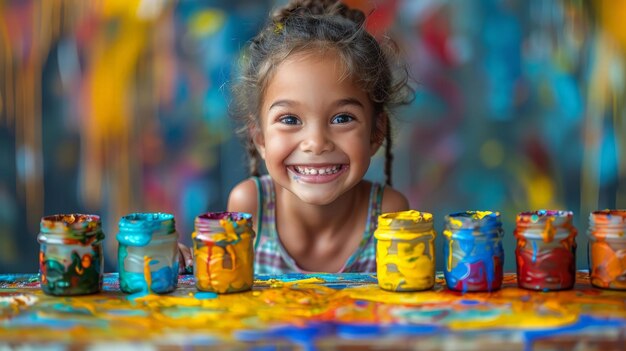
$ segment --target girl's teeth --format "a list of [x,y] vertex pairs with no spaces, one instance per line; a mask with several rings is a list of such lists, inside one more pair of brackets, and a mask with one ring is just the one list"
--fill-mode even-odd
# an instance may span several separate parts
[[297,166],[294,167],[297,172],[306,175],[318,175],[333,174],[338,172],[341,166],[337,165],[337,166],[328,167],[324,168],[311,168],[307,167]]

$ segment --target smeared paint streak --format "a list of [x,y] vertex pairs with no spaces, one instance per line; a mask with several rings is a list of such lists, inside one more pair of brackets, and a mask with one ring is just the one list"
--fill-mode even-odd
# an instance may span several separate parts
[[[626,301],[622,292],[590,288],[587,272],[578,272],[576,289],[545,293],[517,288],[515,274],[504,275],[502,289],[494,292],[478,292],[467,295],[446,289],[442,274],[437,276],[433,290],[397,293],[381,290],[370,274],[333,275],[329,274],[289,275],[281,286],[268,280],[280,281],[280,276],[258,276],[254,284],[265,288],[234,294],[215,294],[212,298],[204,299],[193,286],[193,279],[181,278],[179,288],[167,295],[150,294],[130,300],[115,287],[117,274],[105,274],[105,294],[60,298],[43,295],[38,286],[22,287],[11,293],[36,298],[35,304],[16,309],[0,304],[0,339],[9,342],[23,340],[34,342],[92,342],[102,340],[122,342],[141,341],[156,343],[172,340],[178,345],[202,345],[208,343],[234,348],[254,345],[280,347],[316,348],[343,342],[347,345],[371,346],[373,341],[385,341],[387,347],[402,347],[407,341],[418,342],[424,338],[434,345],[453,347],[450,340],[496,340],[501,337],[510,340],[526,340],[526,346],[547,337],[573,336],[582,342],[594,337],[597,330],[612,332],[603,341],[619,343],[619,331],[626,330]],[[347,288],[339,290],[326,287],[327,281],[341,282]],[[15,281],[11,286],[29,286]],[[26,283],[33,277],[23,277]]]
[[149,266],[151,261],[152,261],[150,257],[148,256],[144,256],[144,265],[143,276],[145,283],[145,288],[149,294],[151,291],[151,287],[152,281],[150,272],[150,268]]
[[250,214],[230,212],[206,213],[195,218],[195,229],[193,233],[195,269],[194,273],[198,290],[219,293],[241,292],[252,289],[254,266],[253,242],[255,234],[252,228],[251,218]]
[[588,248],[591,283],[596,287],[620,290],[626,290],[626,210],[604,210],[592,212],[589,218],[589,229],[588,233],[590,242]]
[[501,241],[503,234],[499,213],[487,211],[465,211],[467,212],[454,213],[446,216],[446,224],[443,233],[446,240],[444,247],[444,254],[447,258],[444,272],[448,288],[454,290],[462,292],[475,291],[493,291],[499,289],[502,282],[504,254]]
[[118,253],[118,260],[120,284],[120,289],[124,292],[132,295],[129,299],[135,299],[146,294],[155,293],[161,294],[170,292],[176,289],[178,281],[179,255],[177,243],[178,235],[175,228],[174,216],[166,213],[133,213],[121,218],[119,222],[119,231],[116,237],[119,242]]
[[433,228],[433,216],[429,213],[411,210],[394,213],[386,213],[379,216],[378,225],[374,235],[377,240],[376,255],[378,283],[381,288],[392,291],[416,291],[429,289],[433,287],[435,280],[435,258],[434,241],[436,234]]
[[61,214],[43,217],[40,223],[40,232],[37,238],[41,245],[39,255],[40,277],[41,287],[44,292],[51,295],[62,296],[80,295],[96,293],[100,291],[102,287],[103,259],[102,252],[102,243],[104,235],[101,229],[100,217],[95,215],[73,214]]
[[515,252],[516,256],[518,279],[519,286],[526,289],[548,291],[570,289],[574,286],[575,274],[575,254],[577,246],[575,240],[577,232],[572,223],[574,214],[570,211],[541,210],[530,212],[522,212],[517,216],[514,234],[517,239],[517,243]]

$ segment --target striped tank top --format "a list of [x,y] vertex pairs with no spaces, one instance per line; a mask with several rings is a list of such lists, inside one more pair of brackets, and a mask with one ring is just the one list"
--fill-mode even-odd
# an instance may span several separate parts
[[[274,184],[269,175],[258,177],[253,177],[257,187],[257,198],[258,204],[257,223],[255,229],[257,235],[255,242],[255,274],[310,273],[298,267],[296,262],[287,252],[280,241],[276,229]],[[338,273],[345,272],[376,272],[376,241],[373,234],[376,229],[378,217],[381,213],[384,187],[377,183],[372,183],[369,200],[367,221],[363,236],[358,248],[345,263]]]

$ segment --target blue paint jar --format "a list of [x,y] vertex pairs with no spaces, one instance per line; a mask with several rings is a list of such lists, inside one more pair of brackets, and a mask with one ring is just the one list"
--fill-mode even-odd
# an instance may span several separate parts
[[445,265],[444,274],[448,289],[464,292],[487,291],[493,291],[501,288],[503,277],[504,252],[502,245],[503,231],[499,213],[488,211],[468,211],[451,214],[445,217],[445,227],[443,234],[445,238],[444,251]]
[[37,239],[40,244],[39,262],[40,266],[40,285],[45,294],[57,296],[67,296],[91,294],[100,292],[102,288],[103,272],[103,254],[102,243],[104,236],[101,227],[100,217],[96,215],[76,214],[58,214],[41,218],[40,231]]
[[119,222],[119,231],[116,237],[119,243],[118,256],[120,289],[126,293],[150,292],[159,293],[169,293],[177,288],[179,263],[178,234],[175,228],[174,215],[165,213],[133,213],[121,218]]

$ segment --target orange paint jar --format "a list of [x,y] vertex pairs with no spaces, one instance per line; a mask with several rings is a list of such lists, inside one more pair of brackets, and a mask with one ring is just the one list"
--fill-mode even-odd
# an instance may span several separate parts
[[253,284],[254,264],[254,258],[253,247],[255,234],[252,228],[251,215],[246,213],[232,212],[211,212],[195,217],[195,230],[192,235],[194,247],[194,272],[197,290],[219,293],[229,293],[250,290]]
[[601,210],[590,213],[588,234],[590,239],[589,243],[588,252],[591,285],[600,288],[622,290],[626,290],[626,210]]

